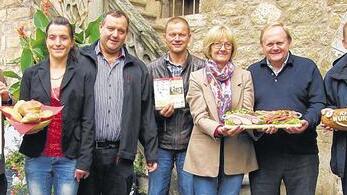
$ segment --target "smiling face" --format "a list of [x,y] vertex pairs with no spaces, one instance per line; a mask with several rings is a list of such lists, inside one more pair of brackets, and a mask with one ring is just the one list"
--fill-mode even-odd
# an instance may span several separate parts
[[67,60],[69,52],[73,46],[74,42],[73,39],[70,34],[69,29],[67,26],[63,25],[51,24],[53,25],[50,25],[47,31],[46,45],[49,53],[50,59],[61,60]]
[[283,28],[279,26],[275,26],[275,27],[270,28],[264,32],[262,39],[262,48],[266,58],[268,59],[273,66],[277,67],[281,67],[285,60],[289,52],[290,42],[286,33],[283,29]]
[[165,40],[170,53],[171,52],[177,54],[181,54],[185,52],[187,48],[191,37],[188,26],[185,23],[181,22],[172,22],[167,25],[167,26],[165,34]]
[[210,47],[211,57],[214,62],[221,68],[222,68],[230,61],[233,49],[233,46],[231,42],[229,42],[227,38],[223,38],[218,41],[213,43],[212,44]]
[[128,27],[128,23],[126,18],[124,16],[116,17],[109,15],[107,15],[102,24],[100,27],[100,46],[102,51],[104,55],[118,55],[120,54],[120,50],[122,47],[126,39]]

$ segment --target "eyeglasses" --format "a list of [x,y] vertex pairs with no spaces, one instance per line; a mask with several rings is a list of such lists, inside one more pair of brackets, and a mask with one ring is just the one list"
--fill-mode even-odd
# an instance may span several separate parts
[[220,49],[224,46],[225,49],[230,50],[232,49],[232,44],[228,42],[223,42],[225,43],[220,42],[216,42],[211,45],[217,49]]

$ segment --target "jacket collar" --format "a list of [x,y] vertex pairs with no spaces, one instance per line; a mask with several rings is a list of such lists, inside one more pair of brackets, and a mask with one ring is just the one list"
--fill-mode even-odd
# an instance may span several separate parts
[[[51,93],[50,71],[49,65],[49,61],[48,59],[44,59],[46,60],[42,61],[40,67],[39,65],[38,74],[39,78],[44,89],[48,97],[50,97]],[[63,90],[67,85],[70,81],[75,73],[75,63],[73,60],[69,59],[67,63],[66,71],[63,78],[61,86],[61,90]]]
[[347,54],[345,54],[341,57],[340,57],[338,61],[337,60],[331,70],[331,77],[338,80],[347,80]]
[[[294,65],[294,60],[293,55],[289,50],[289,54],[287,55],[289,55],[286,65],[287,67],[287,65],[292,66]],[[260,61],[260,65],[263,67],[267,67],[268,66],[267,61],[267,60],[268,59],[264,58]]]
[[[189,51],[187,51],[187,56],[185,61],[182,65],[183,72],[191,63],[192,59],[192,57]],[[169,55],[169,54],[168,52],[165,56],[164,54],[164,61],[167,65],[169,63],[174,65],[171,61]]]

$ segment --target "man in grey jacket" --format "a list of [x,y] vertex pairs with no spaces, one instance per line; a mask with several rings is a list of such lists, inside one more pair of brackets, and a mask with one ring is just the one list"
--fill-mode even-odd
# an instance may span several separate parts
[[[193,194],[193,179],[192,175],[184,171],[183,168],[186,152],[193,124],[192,118],[187,102],[183,107],[177,108],[170,103],[156,111],[156,120],[158,127],[158,139],[159,143],[158,154],[158,169],[149,174],[149,187],[148,194],[155,195],[166,195],[169,189],[172,170],[175,163],[178,176],[179,193],[184,195]],[[174,17],[167,21],[165,29],[165,40],[169,50],[167,54],[159,58],[147,66],[153,79],[169,79],[174,77],[183,80],[184,99],[188,90],[189,75],[192,71],[196,71],[204,66],[204,61],[190,54],[187,49],[191,36],[189,24],[184,18],[178,17]]]

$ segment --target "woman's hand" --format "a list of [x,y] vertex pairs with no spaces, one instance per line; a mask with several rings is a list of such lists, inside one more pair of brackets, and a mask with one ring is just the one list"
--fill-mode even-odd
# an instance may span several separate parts
[[239,126],[236,127],[231,129],[225,126],[220,126],[219,128],[218,126],[218,131],[224,136],[234,136],[240,133],[246,129],[242,128]]
[[82,170],[78,169],[76,169],[75,172],[75,177],[78,182],[80,182],[81,179],[85,179],[89,176],[89,172],[87,171]]

